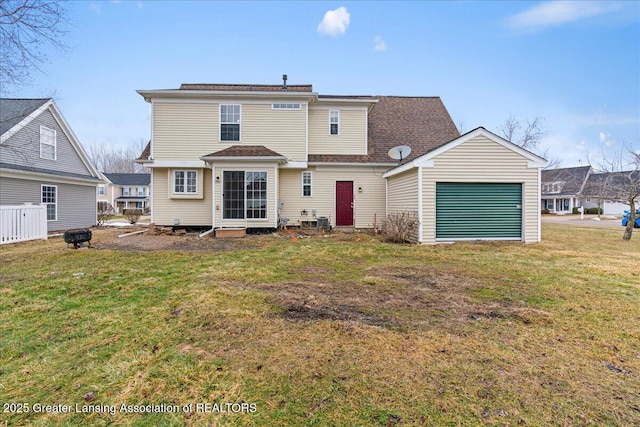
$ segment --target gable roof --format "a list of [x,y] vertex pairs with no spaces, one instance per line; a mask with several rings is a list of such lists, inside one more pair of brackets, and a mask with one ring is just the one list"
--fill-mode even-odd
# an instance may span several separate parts
[[574,195],[581,194],[591,170],[591,165],[586,165],[588,166],[542,170],[541,175],[541,183],[553,183],[558,182],[562,183],[561,187],[559,192],[542,192],[543,195],[551,194],[556,195]]
[[[100,177],[100,174],[95,166],[85,151],[77,137],[58,108],[54,100],[50,98],[26,99],[0,98],[0,127],[2,131],[0,134],[0,143],[2,143],[19,131],[45,111],[49,110],[60,127],[65,134],[74,150],[75,150],[81,161],[93,177]],[[49,172],[55,175],[54,171]]]
[[201,160],[218,160],[225,159],[229,160],[235,158],[241,158],[245,160],[249,158],[256,160],[275,160],[282,161],[286,160],[286,157],[266,147],[259,145],[255,146],[251,145],[235,145],[200,157]]
[[0,135],[3,135],[13,128],[50,100],[50,98],[32,99],[22,99],[0,98]]
[[103,175],[112,183],[116,185],[120,185],[143,186],[150,185],[150,173],[104,173],[103,171]]
[[417,167],[425,166],[429,165],[432,159],[462,144],[479,136],[483,136],[504,147],[526,158],[530,163],[530,167],[542,168],[547,165],[547,161],[541,157],[489,131],[482,127],[478,127],[452,140],[433,148],[424,154],[397,167],[386,172],[382,177],[387,178]]

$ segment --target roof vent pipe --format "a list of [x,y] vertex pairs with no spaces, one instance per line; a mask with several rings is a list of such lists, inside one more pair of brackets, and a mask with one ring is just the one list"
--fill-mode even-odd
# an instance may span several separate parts
[[283,81],[283,85],[282,89],[283,91],[287,91],[287,75],[285,74],[284,73],[282,77]]

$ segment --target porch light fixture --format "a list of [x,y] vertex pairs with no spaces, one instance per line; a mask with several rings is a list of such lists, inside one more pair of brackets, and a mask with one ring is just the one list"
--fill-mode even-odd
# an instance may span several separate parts
[[363,192],[363,189],[360,185],[358,188],[358,192],[361,193]]
[[216,176],[216,182],[219,182],[220,180],[220,176]]

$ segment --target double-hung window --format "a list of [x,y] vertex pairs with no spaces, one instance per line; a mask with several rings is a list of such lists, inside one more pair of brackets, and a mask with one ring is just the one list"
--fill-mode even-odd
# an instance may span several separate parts
[[226,105],[222,104],[220,107],[220,141],[240,141],[241,105]]
[[56,130],[48,128],[44,126],[40,126],[40,158],[52,160],[56,160]]
[[311,172],[305,171],[307,172],[302,172],[302,196],[305,197],[311,197],[312,195],[312,172]]
[[175,170],[174,173],[173,193],[178,194],[197,194],[197,171],[193,170]]
[[261,171],[224,171],[223,176],[224,181],[223,186],[223,219],[263,219],[267,218],[267,172]]
[[100,196],[105,196],[106,194],[106,190],[105,186],[101,185],[100,184],[97,188],[97,195]]
[[122,196],[131,196],[131,188],[129,187],[122,187]]
[[145,195],[145,188],[143,187],[136,187],[136,196],[140,197],[144,197]]
[[57,220],[57,186],[51,185],[41,185],[41,203],[46,206],[46,213],[48,221],[53,221]]
[[329,113],[330,131],[330,135],[339,135],[339,110],[330,110]]

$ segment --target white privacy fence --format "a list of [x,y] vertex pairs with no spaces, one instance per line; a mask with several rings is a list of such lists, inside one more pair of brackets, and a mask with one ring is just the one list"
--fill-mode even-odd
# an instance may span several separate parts
[[15,206],[0,206],[0,244],[5,244],[31,240],[40,239],[47,239],[47,228],[46,205],[29,205],[28,204]]

